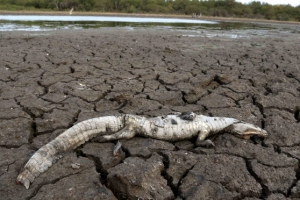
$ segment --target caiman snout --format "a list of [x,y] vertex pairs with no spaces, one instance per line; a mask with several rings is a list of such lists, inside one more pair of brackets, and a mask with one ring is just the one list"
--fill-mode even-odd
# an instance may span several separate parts
[[256,136],[265,138],[266,137],[268,136],[268,133],[264,130],[259,127],[255,126],[255,125],[240,121],[240,122],[235,123],[228,127],[229,128],[228,131],[235,134],[239,137],[243,138],[244,139],[248,139],[252,136]]

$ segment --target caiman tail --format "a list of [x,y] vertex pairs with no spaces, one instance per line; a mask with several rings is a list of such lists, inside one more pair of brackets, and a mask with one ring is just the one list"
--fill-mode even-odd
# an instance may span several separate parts
[[24,167],[24,171],[18,175],[17,179],[17,183],[21,183],[28,189],[30,185],[34,180],[37,177],[42,173],[46,171],[57,159],[56,154],[68,150],[73,149],[77,147],[99,134],[104,133],[111,132],[115,132],[121,129],[124,125],[124,116],[107,116],[105,117],[100,117],[87,120],[81,122],[75,125],[69,129],[65,131],[60,135],[50,142],[42,147],[32,156]]

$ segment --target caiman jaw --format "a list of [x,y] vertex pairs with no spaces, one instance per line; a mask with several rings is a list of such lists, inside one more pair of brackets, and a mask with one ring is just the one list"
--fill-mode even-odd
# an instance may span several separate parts
[[259,127],[255,126],[255,125],[244,122],[240,121],[242,122],[239,122],[235,123],[228,127],[228,131],[235,134],[239,137],[243,138],[244,139],[248,139],[253,136],[256,136],[264,138],[268,136],[268,133],[264,130]]

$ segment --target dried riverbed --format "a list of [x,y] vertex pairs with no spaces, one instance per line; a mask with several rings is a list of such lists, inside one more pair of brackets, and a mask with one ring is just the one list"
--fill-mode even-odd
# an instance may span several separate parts
[[[0,199],[192,199],[293,199],[300,198],[299,164],[300,154],[300,40],[299,33],[285,30],[286,25],[277,25],[283,28],[279,30],[249,31],[247,35],[235,30],[229,31],[212,30],[194,31],[157,28],[113,28],[48,32],[0,32]],[[38,177],[28,191],[22,186],[14,184],[16,177],[30,157],[37,149],[77,122],[93,117],[127,113],[149,116],[155,116],[167,114],[174,111],[192,111],[212,116],[225,116],[237,118],[265,128],[270,136],[263,141],[255,138],[246,141],[227,134],[220,135],[214,139],[216,147],[211,149],[195,147],[193,140],[173,143],[137,137],[127,141],[122,141],[122,155],[114,158],[111,152],[115,143],[100,143],[90,141],[75,150],[62,154],[62,158],[45,173]]]

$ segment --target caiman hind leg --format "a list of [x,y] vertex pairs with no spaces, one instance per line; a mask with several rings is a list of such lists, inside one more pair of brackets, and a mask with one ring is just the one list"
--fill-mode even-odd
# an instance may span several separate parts
[[[127,125],[121,130],[115,133],[114,134],[101,136],[98,140],[100,142],[112,141],[113,140],[128,139],[133,138],[135,136],[136,132],[134,129],[132,129],[130,125]],[[118,156],[120,151],[121,147],[122,144],[118,141],[114,148],[113,149],[113,156]]]
[[104,135],[100,137],[99,137],[98,141],[103,142],[110,141],[114,140],[127,139],[133,138],[136,134],[136,132],[132,126],[128,125],[124,127],[124,128],[117,132],[113,134],[109,135]]

